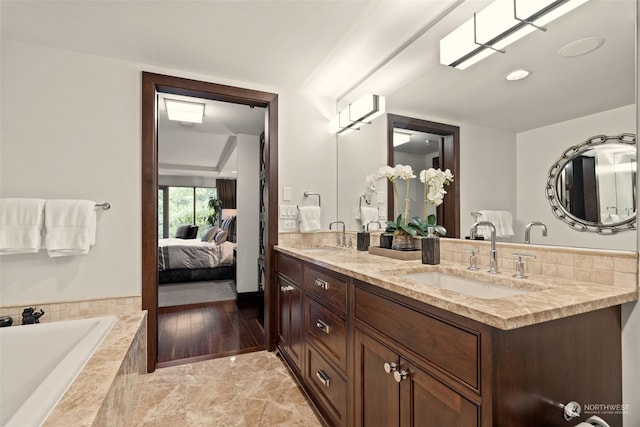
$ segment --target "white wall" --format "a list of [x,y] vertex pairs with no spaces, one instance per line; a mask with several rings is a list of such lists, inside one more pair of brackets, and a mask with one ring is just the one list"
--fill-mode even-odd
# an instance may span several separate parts
[[541,221],[547,225],[548,237],[541,237],[539,229],[532,232],[532,242],[553,245],[588,247],[637,251],[637,234],[631,231],[619,233],[615,235],[600,235],[596,233],[581,233],[574,230],[567,224],[554,217],[546,197],[545,188],[549,169],[560,157],[563,151],[571,146],[576,145],[595,135],[617,135],[621,133],[636,133],[636,109],[634,104],[524,132],[517,135],[517,192],[518,230],[522,231],[525,224],[531,221]]
[[112,210],[98,212],[97,244],[87,256],[50,259],[44,254],[0,256],[0,305],[14,305],[133,295],[141,294],[141,181],[141,70],[279,93],[279,171],[281,184],[295,186],[294,196],[301,198],[304,189],[322,191],[329,209],[335,210],[335,161],[335,138],[327,132],[328,120],[318,107],[293,90],[249,83],[103,58],[2,39],[1,70],[0,197],[82,198],[111,202]]
[[0,193],[2,197],[24,197],[85,199],[112,203],[110,211],[98,211],[97,242],[88,255],[51,259],[44,253],[0,257],[0,303],[4,305],[140,294],[141,257],[140,192],[140,72],[128,64],[3,40],[1,56],[1,100]]
[[[320,193],[322,205],[322,229],[328,229],[329,223],[335,220],[336,212],[336,135],[329,132],[329,121],[335,102],[328,99],[312,101],[296,92],[283,89],[279,94],[280,113],[279,118],[279,204],[288,206],[303,205],[317,205],[318,200],[316,196],[305,198],[304,191]],[[292,201],[283,201],[283,187],[291,187]],[[283,220],[279,220],[280,231],[297,231],[295,230],[284,230]]]
[[[338,183],[337,192],[338,212],[336,218],[345,222],[347,230],[360,230],[360,222],[355,219],[359,204],[359,197],[364,194],[367,188],[366,178],[367,174],[376,174],[379,168],[387,164],[386,137],[386,115],[377,118],[369,125],[364,125],[358,131],[354,131],[345,135],[340,134],[337,139],[337,169]],[[386,216],[387,182],[382,180],[375,183],[378,194],[372,199],[371,206],[380,208],[383,223]]]
[[[623,425],[628,427],[640,425],[640,387],[638,387],[640,379],[640,306],[637,302],[633,302],[622,305],[622,355],[623,389],[623,403],[629,404],[629,411],[623,415]],[[636,43],[637,54],[636,55],[636,78],[640,64],[640,37],[637,35],[639,42]],[[637,136],[640,125],[640,108],[636,108],[635,115],[636,125],[635,132]],[[640,86],[636,85],[636,106],[640,98]],[[636,7],[637,22],[640,22],[640,8]],[[636,187],[640,186],[640,174],[637,178]],[[636,237],[640,240],[640,228]]]
[[238,246],[236,270],[236,283],[238,292],[256,292],[258,288],[258,271],[257,262],[259,254],[259,208],[260,188],[259,173],[260,151],[259,137],[255,136],[239,134],[237,138],[238,171],[237,186],[237,240]]
[[[515,135],[510,132],[467,124],[462,124],[460,131],[460,169],[459,176],[454,177],[460,184],[460,220],[461,238],[469,235],[469,230],[475,219],[471,215],[471,211],[488,210],[502,210],[511,212],[515,219],[517,213],[515,200],[516,188]],[[508,242],[513,240],[508,238],[497,238]]]

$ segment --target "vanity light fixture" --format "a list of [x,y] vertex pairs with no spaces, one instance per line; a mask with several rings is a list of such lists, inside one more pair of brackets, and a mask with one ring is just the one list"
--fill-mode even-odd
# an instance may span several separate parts
[[478,12],[469,20],[440,40],[440,63],[459,69],[464,69],[497,52],[505,53],[504,48],[519,39],[536,30],[546,31],[545,25],[588,1],[589,0],[496,0],[484,9]]
[[526,70],[522,69],[520,69],[512,71],[505,76],[506,81],[516,81],[521,80],[527,78],[530,74],[530,72]]
[[372,120],[381,115],[385,112],[385,97],[379,95],[367,94],[350,104],[330,120],[330,129],[332,133],[345,134],[353,130],[359,129],[365,123],[369,124]]
[[203,121],[205,103],[199,103],[175,100],[175,99],[164,98],[166,108],[169,120],[185,123],[202,123]]

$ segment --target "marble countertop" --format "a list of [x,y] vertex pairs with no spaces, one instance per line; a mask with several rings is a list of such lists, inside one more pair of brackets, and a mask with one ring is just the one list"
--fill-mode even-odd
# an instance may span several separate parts
[[[638,289],[624,288],[532,275],[524,279],[514,279],[510,273],[490,274],[484,270],[471,271],[461,264],[446,262],[433,266],[424,264],[420,261],[405,261],[369,254],[368,252],[337,248],[301,248],[286,246],[276,246],[277,251],[396,293],[500,329],[508,330],[617,305],[627,302],[638,300]],[[428,271],[439,272],[513,288],[524,289],[526,293],[494,299],[483,299],[417,282],[400,276],[407,274]]]

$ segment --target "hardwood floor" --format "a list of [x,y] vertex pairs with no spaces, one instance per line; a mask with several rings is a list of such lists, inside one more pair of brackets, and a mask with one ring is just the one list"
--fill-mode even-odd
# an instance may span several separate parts
[[158,367],[163,367],[263,350],[264,346],[264,334],[260,316],[262,303],[257,298],[237,300],[158,308]]

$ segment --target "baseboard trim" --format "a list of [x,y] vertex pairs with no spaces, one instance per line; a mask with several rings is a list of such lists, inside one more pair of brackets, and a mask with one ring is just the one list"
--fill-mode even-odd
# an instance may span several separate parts
[[260,292],[256,291],[257,292],[247,292],[237,293],[237,299],[238,301],[242,301],[251,300],[260,297]]

